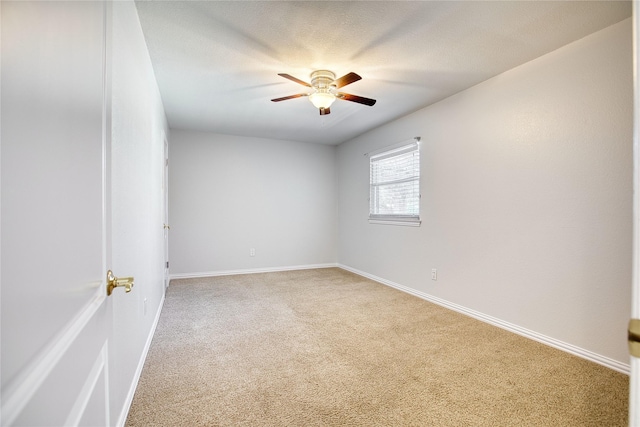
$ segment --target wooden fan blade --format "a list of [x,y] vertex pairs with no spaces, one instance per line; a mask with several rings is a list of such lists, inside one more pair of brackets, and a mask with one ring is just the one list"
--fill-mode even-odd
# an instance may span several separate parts
[[303,94],[298,94],[284,97],[273,99],[270,100],[273,102],[277,102],[286,100],[291,99],[308,96],[310,94],[305,93]]
[[328,108],[319,108],[320,114],[321,115],[326,115],[330,114],[330,108],[326,107]]
[[336,88],[340,88],[347,85],[352,83],[361,79],[361,78],[358,74],[351,72],[347,74],[346,75],[339,78],[334,81]]
[[286,78],[297,83],[307,87],[312,87],[311,84],[308,83],[294,77],[288,74],[284,73],[279,73],[278,75],[282,77]]
[[344,93],[337,93],[336,96],[341,99],[358,103],[370,106],[372,106],[377,102],[375,101],[377,100],[368,98],[350,94]]

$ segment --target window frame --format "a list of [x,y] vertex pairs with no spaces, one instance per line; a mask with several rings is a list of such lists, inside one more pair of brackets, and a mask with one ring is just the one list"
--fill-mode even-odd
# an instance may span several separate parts
[[[421,200],[420,187],[421,174],[420,155],[420,137],[415,137],[410,140],[406,140],[400,143],[380,149],[368,154],[369,160],[369,215],[368,220],[370,224],[394,225],[407,226],[420,226],[421,222],[420,215],[420,204]],[[373,207],[374,189],[382,184],[378,182],[374,182],[373,169],[375,160],[388,159],[400,156],[411,152],[417,152],[418,156],[417,163],[417,174],[407,179],[406,178],[398,180],[398,182],[415,182],[417,185],[418,195],[417,206],[418,210],[417,214],[413,215],[407,212],[398,214],[375,214]]]

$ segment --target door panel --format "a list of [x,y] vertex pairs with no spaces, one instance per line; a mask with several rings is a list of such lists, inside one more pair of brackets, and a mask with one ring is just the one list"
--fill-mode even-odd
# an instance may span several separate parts
[[[18,394],[23,394],[25,399],[21,401],[23,407],[12,408],[9,414],[3,414],[3,426],[7,416],[15,417],[14,425],[76,425],[84,415],[88,401],[94,402],[93,409],[97,406],[101,407],[101,411],[90,415],[93,419],[102,418],[101,423],[92,425],[108,425],[106,411],[107,400],[104,390],[97,389],[95,385],[105,373],[107,365],[103,349],[105,345],[104,336],[100,333],[102,320],[106,307],[103,296],[95,305],[97,309],[78,322],[79,327],[73,336],[61,337],[60,342],[64,344],[60,350],[54,348],[46,353],[48,357],[32,369],[25,385],[21,387]],[[95,401],[102,396],[100,404],[96,406]]]
[[86,376],[85,382],[70,412],[64,425],[81,425],[92,426],[111,425],[109,420],[108,379],[108,350],[106,342],[101,349],[94,362],[90,372]]
[[104,164],[108,141],[106,130],[106,88],[108,2],[37,2],[0,2],[2,63],[1,84],[2,118],[1,197],[1,325],[2,425],[73,425],[84,422],[96,425],[108,425],[107,339],[111,326],[111,307],[105,295],[106,257],[108,251],[106,190],[109,178]]

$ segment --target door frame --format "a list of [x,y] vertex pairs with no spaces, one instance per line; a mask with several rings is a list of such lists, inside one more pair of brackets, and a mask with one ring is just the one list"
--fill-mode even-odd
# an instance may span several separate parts
[[[640,318],[640,194],[640,140],[640,91],[639,66],[638,62],[640,57],[640,4],[639,0],[634,0],[632,5],[633,9],[632,15],[633,35],[633,79],[634,95],[633,118],[633,186],[634,190],[633,203],[633,262],[631,308],[631,317],[635,319]],[[630,356],[629,426],[640,426],[640,358]]]

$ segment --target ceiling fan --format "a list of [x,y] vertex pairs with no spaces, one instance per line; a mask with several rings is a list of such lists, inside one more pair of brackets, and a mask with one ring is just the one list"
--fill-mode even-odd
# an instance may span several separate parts
[[330,107],[336,99],[340,99],[354,102],[370,106],[375,104],[377,100],[340,92],[336,90],[361,79],[358,74],[351,72],[337,79],[332,71],[325,70],[318,70],[311,73],[310,78],[312,83],[307,83],[288,74],[283,73],[277,74],[283,77],[314,90],[308,93],[302,93],[270,100],[276,102],[307,96],[315,107],[319,109],[320,115],[325,115],[330,114]]

